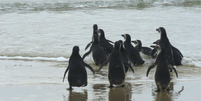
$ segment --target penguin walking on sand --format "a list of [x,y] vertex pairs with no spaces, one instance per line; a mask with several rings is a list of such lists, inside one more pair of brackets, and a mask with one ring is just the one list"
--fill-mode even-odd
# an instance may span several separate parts
[[113,51],[112,52],[109,57],[107,61],[106,61],[100,66],[99,71],[100,71],[102,67],[108,63],[109,63],[108,70],[108,77],[110,84],[109,88],[110,87],[113,87],[113,85],[120,85],[124,83],[125,77],[125,65],[127,65],[132,71],[134,74],[134,71],[132,67],[126,62],[124,62],[124,60],[120,51],[120,49],[121,43],[118,41],[116,41],[114,45]]
[[92,41],[88,43],[86,47],[85,48],[86,51],[89,46],[90,48],[91,43],[92,45],[93,39],[93,35],[96,34],[98,35],[98,26],[99,25],[95,24],[94,23],[93,28]]
[[64,73],[63,79],[63,83],[67,72],[68,72],[68,78],[69,86],[69,90],[72,90],[73,85],[74,86],[79,87],[88,85],[87,84],[87,73],[85,67],[89,68],[93,73],[94,75],[94,71],[92,67],[84,62],[79,53],[79,48],[78,46],[74,46],[72,52],[71,56],[70,57],[68,66]]
[[155,54],[156,50],[154,49],[149,48],[151,47],[144,47],[142,46],[142,42],[139,40],[134,40],[136,41],[132,41],[136,46],[135,47],[137,50],[147,56],[154,58],[156,57],[156,52]]
[[93,41],[89,51],[83,55],[83,59],[91,53],[92,53],[92,57],[95,64],[96,65],[100,65],[106,61],[107,60],[107,56],[103,49],[101,47],[99,43],[98,36],[97,34],[93,34]]
[[99,38],[99,42],[101,47],[105,52],[107,55],[108,57],[109,55],[112,51],[113,49],[113,45],[110,43],[114,43],[112,41],[108,40],[105,38],[105,34],[103,30],[101,29],[99,29],[99,34],[100,32]]
[[[155,78],[155,82],[157,86],[157,91],[161,92],[168,91],[170,82],[170,77],[169,66],[168,68],[169,63],[167,62],[166,53],[165,51],[167,51],[159,45],[156,46],[150,46],[152,47],[158,51],[158,54],[156,59],[153,65],[150,66],[147,71],[146,75],[148,78],[149,71],[155,67],[156,65]],[[176,69],[172,69],[175,71],[177,77],[178,77]]]
[[[173,52],[174,64],[174,65],[178,66],[183,64],[181,64],[183,56],[184,55],[180,52],[181,51],[172,45],[171,46]],[[153,42],[153,44],[159,45],[159,41],[161,40],[156,40],[158,41]]]
[[124,47],[128,53],[129,57],[129,59],[133,64],[134,65],[140,65],[144,64],[145,61],[142,59],[138,51],[131,43],[131,38],[129,34],[123,34],[125,35],[121,35],[123,36],[125,40],[124,43]]

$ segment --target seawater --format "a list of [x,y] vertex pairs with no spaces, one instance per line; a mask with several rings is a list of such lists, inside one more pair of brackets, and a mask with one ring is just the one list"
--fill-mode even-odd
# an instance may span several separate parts
[[[154,30],[157,28],[162,26],[166,29],[168,37],[173,46],[177,47],[183,54],[185,63],[201,67],[200,38],[201,22],[200,18],[201,12],[201,4],[199,0],[144,0],[140,1],[136,0],[97,0],[93,1],[87,0],[36,0],[31,1],[27,0],[21,0],[17,1],[13,0],[1,0],[0,7],[0,47],[0,59],[27,59],[52,60],[67,61],[72,51],[72,47],[76,45],[80,46],[80,54],[82,55],[86,52],[84,48],[91,40],[93,24],[98,24],[99,28],[105,30],[106,38],[113,41],[122,40],[121,34],[125,34],[127,33],[131,35],[132,40],[141,39],[143,47],[152,45],[152,42],[159,39],[160,35]],[[62,57],[65,60],[61,60]]]

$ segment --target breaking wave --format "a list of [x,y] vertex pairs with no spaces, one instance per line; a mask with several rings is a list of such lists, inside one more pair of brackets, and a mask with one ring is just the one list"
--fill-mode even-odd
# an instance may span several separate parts
[[113,1],[109,0],[111,1],[81,1],[83,2],[78,1],[68,2],[69,1],[57,2],[59,1],[51,2],[34,2],[30,3],[16,2],[10,2],[0,3],[0,11],[17,11],[21,10],[36,11],[41,11],[45,10],[52,11],[62,11],[80,9],[88,9],[109,8],[113,9],[120,8],[124,9],[123,8],[127,9],[132,8],[144,8],[156,6],[177,6],[192,7],[196,6],[201,7],[201,1],[199,0],[131,0],[125,1],[127,0],[117,1]]

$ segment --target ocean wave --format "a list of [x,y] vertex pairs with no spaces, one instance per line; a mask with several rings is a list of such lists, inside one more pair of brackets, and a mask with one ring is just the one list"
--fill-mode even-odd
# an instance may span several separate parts
[[[68,62],[69,60],[69,58],[59,57],[51,57],[53,58],[47,57],[28,57],[16,56],[12,57],[4,56],[0,56],[0,60],[16,60],[31,61],[49,61],[64,62]],[[195,60],[197,59],[188,58],[184,58],[182,61],[182,64],[186,66],[195,67],[200,67],[201,69],[201,63],[199,59]],[[90,64],[93,64],[92,60],[91,62],[90,59],[91,58],[86,58],[85,61],[86,62]],[[147,64],[150,64],[154,61],[150,59],[145,59]]]
[[0,59],[3,60],[24,60],[28,61],[26,60],[31,61],[35,60],[40,61],[59,61],[57,62],[69,61],[69,59],[68,58],[60,57],[55,58],[41,57],[28,57],[16,56],[12,57],[4,56],[0,56]]
[[182,6],[186,7],[197,6],[201,7],[201,1],[199,0],[131,0],[127,1],[123,0],[124,1],[89,1],[75,2],[77,1],[71,2],[45,2],[47,3],[41,2],[36,2],[28,3],[18,2],[0,3],[0,11],[10,11],[21,10],[40,11],[46,10],[53,11],[62,11],[78,9],[89,8],[94,8],[92,9],[101,8],[139,8],[145,8],[155,6],[159,6],[157,5],[164,6]]

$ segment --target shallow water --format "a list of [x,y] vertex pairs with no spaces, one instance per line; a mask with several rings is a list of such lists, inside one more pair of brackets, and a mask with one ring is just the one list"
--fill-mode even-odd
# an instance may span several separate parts
[[[184,101],[191,100],[198,101],[201,99],[199,95],[201,92],[200,88],[201,80],[200,72],[201,68],[197,67],[179,66],[177,67],[177,71],[179,75],[179,78],[176,78],[175,74],[171,73],[172,80],[170,88],[171,88],[170,92],[166,92],[159,93],[155,92],[156,88],[154,81],[154,69],[150,71],[148,78],[145,76],[147,68],[147,64],[139,67],[134,67],[136,73],[132,73],[130,70],[127,74],[125,82],[125,87],[121,87],[109,88],[109,82],[107,76],[107,66],[103,67],[99,73],[97,72],[99,67],[97,66],[91,65],[96,72],[95,76],[89,69],[87,69],[88,75],[88,85],[85,87],[73,87],[73,91],[66,90],[69,86],[66,78],[64,84],[62,81],[63,74],[66,68],[67,64],[66,62],[39,61],[32,61],[10,60],[1,60],[0,64],[2,64],[0,71],[0,83],[1,81],[0,88],[1,89],[0,96],[0,101],[20,101],[24,100],[37,101],[53,101],[57,100],[70,101],[74,101],[77,99],[85,101],[116,101],[117,99],[121,99],[121,101],[143,101],[149,99],[149,101],[161,101],[161,99],[165,98],[165,101],[178,101]],[[185,88],[181,91],[183,86]]]
[[[164,97],[169,100],[178,101],[190,100],[197,101],[201,100],[199,96],[201,91],[200,86],[201,77],[200,73],[201,61],[200,45],[201,21],[201,4],[200,0],[143,0],[143,2],[138,0],[83,0],[31,0],[0,0],[0,65],[0,86],[1,90],[0,95],[0,101],[21,100],[31,100],[35,101],[42,100],[65,100],[63,101],[72,100],[75,98],[92,101],[97,100],[103,101],[121,99],[137,101],[145,101],[148,99],[155,101],[160,101],[160,99]],[[82,55],[86,52],[84,48],[91,40],[93,24],[98,24],[98,27],[104,30],[106,34],[106,38],[113,41],[122,40],[121,34],[127,33],[131,35],[132,40],[140,39],[143,46],[149,46],[159,38],[159,34],[154,30],[162,25],[166,29],[168,37],[171,43],[181,51],[184,56],[182,63],[184,65],[176,67],[179,77],[177,79],[174,73],[172,74],[174,90],[172,90],[168,93],[158,93],[154,92],[155,88],[154,77],[153,79],[154,70],[151,70],[148,78],[145,75],[147,68],[152,64],[154,60],[144,56],[141,57],[146,61],[144,65],[138,67],[134,67],[135,71],[134,74],[130,72],[126,75],[125,87],[112,89],[108,88],[109,83],[107,77],[107,67],[104,67],[101,72],[94,75],[87,68],[88,74],[88,87],[75,88],[72,92],[67,91],[68,86],[68,82],[62,83],[62,76],[68,64],[68,60],[71,54],[73,46],[78,45],[80,48],[80,54]],[[88,63],[97,71],[99,67],[94,66],[89,57],[84,60]],[[182,88],[183,85],[185,89],[180,93],[178,93]]]

